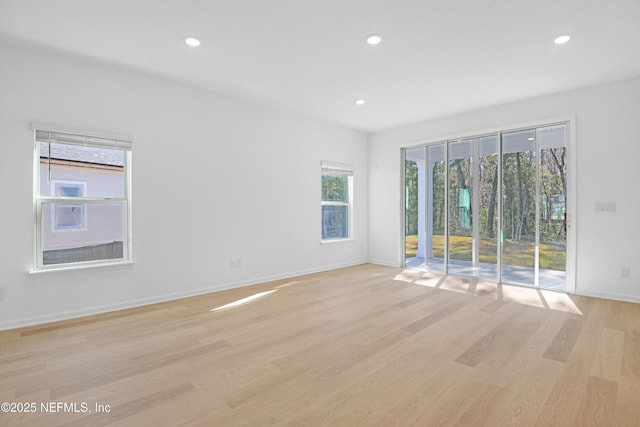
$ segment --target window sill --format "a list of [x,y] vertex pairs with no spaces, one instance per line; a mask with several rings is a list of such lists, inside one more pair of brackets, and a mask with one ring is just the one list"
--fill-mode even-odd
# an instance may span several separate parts
[[355,238],[342,238],[340,239],[321,240],[320,243],[322,245],[329,245],[345,243],[350,242],[355,242]]
[[30,270],[29,273],[31,275],[38,275],[64,272],[80,270],[88,270],[97,269],[114,268],[126,266],[135,264],[136,263],[130,260],[128,261],[123,261],[104,263],[99,263],[82,265],[64,266],[59,266],[47,268]]

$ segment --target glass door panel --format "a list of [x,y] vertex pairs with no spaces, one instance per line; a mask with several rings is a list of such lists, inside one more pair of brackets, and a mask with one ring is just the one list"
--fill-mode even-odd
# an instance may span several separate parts
[[567,243],[566,222],[567,177],[566,136],[566,125],[562,124],[538,129],[538,139],[540,151],[540,159],[539,210],[540,214],[539,233],[539,286],[552,289],[564,290],[566,275],[566,247]]
[[425,265],[425,249],[426,245],[425,222],[425,204],[426,182],[425,163],[426,147],[421,147],[405,150],[405,266],[418,267]]
[[502,259],[501,278],[503,282],[531,285],[536,284],[536,178],[536,158],[535,129],[502,134],[502,186],[503,190],[502,199]]
[[427,147],[427,172],[428,180],[427,203],[427,264],[430,269],[443,272],[445,271],[445,257],[446,247],[445,243],[446,221],[446,199],[445,188],[446,178],[445,155],[445,143],[431,145]]
[[474,176],[473,171],[473,140],[466,140],[448,143],[448,225],[449,229],[448,238],[448,272],[456,274],[474,275],[473,260],[473,229],[472,213],[473,183]]
[[478,245],[479,273],[480,277],[496,280],[498,276],[498,261],[499,209],[499,140],[497,135],[479,138],[478,200],[479,204],[479,241]]

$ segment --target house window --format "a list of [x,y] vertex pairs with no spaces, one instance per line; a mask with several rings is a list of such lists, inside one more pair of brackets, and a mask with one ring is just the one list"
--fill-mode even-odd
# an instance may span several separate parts
[[126,138],[111,138],[35,129],[35,149],[34,186],[36,241],[35,268],[40,269],[121,262],[130,260],[130,225],[129,172],[131,141]]
[[349,166],[330,164],[322,162],[322,240],[349,239],[352,235],[352,196],[353,168]]

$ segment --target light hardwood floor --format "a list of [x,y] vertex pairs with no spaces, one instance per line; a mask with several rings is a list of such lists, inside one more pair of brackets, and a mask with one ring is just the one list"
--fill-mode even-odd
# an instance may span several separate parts
[[[364,265],[129,310],[0,333],[0,402],[38,405],[35,413],[0,413],[0,426],[176,426],[180,425],[223,426],[414,426],[640,426],[640,305],[438,276],[431,273],[371,265]],[[50,402],[76,403],[80,412],[84,403],[91,412],[45,413],[39,405]],[[96,404],[109,405],[109,412],[96,412]]]

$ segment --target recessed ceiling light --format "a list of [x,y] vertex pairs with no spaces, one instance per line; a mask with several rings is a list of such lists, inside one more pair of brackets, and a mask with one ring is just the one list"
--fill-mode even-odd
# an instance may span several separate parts
[[572,38],[568,35],[560,35],[554,39],[554,43],[557,44],[563,44],[569,41]]
[[368,36],[367,37],[367,43],[371,45],[375,45],[379,44],[382,40],[382,36],[378,34],[372,34]]
[[535,139],[533,137],[529,137],[528,140],[528,141],[532,141]]
[[186,44],[192,47],[196,47],[200,45],[201,43],[199,39],[197,37],[193,36],[186,36],[185,39],[184,38]]
[[360,106],[365,104],[365,100],[361,99],[358,99],[354,101],[356,105]]

